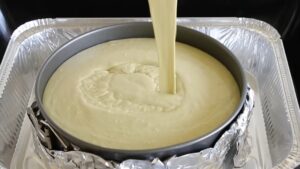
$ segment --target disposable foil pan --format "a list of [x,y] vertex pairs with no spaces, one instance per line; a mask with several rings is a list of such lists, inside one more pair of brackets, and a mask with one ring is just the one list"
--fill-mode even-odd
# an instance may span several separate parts
[[[299,109],[284,50],[280,37],[276,30],[266,23],[257,20],[242,18],[178,18],[178,24],[186,26],[195,29],[211,36],[218,40],[230,49],[238,58],[256,86],[256,110],[253,115],[258,116],[253,120],[251,133],[249,140],[252,146],[251,153],[248,163],[244,168],[291,168],[296,166],[300,161],[300,152],[299,148],[300,136],[299,123],[300,119],[299,114]],[[0,167],[10,167],[10,163],[12,158],[26,109],[36,76],[39,69],[44,60],[57,48],[69,40],[83,33],[93,29],[105,26],[124,22],[141,21],[145,21],[150,20],[143,18],[139,19],[133,18],[128,19],[45,19],[32,21],[23,25],[16,30],[12,36],[0,68]],[[19,143],[25,142],[29,140],[19,140]],[[16,152],[20,152],[18,148]]]

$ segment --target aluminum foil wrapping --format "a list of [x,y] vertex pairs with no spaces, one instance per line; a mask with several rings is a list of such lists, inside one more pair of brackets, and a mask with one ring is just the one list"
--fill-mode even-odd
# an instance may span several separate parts
[[183,155],[178,157],[174,156],[164,162],[157,158],[151,161],[145,160],[136,160],[132,159],[126,160],[120,163],[117,163],[113,161],[108,161],[96,155],[80,151],[64,151],[50,150],[41,144],[35,132],[33,132],[34,136],[35,150],[42,160],[49,165],[49,168],[76,169],[102,169],[106,168],[111,169],[182,169],[215,168],[227,168],[240,167],[244,166],[251,149],[249,144],[247,142],[247,130],[254,106],[254,92],[249,86],[248,88],[247,97],[242,111],[235,122],[233,122],[228,130],[224,132],[214,146],[214,147],[205,149],[199,152]]

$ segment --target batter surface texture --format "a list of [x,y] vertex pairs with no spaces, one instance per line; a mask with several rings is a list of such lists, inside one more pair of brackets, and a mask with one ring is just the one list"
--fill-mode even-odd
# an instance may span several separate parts
[[194,47],[176,42],[176,95],[159,93],[159,72],[157,51],[154,38],[135,38],[112,41],[100,44],[80,52],[68,60],[59,67],[49,80],[43,95],[43,102],[46,111],[56,124],[72,135],[93,144],[109,148],[135,150],[159,148],[185,142],[207,134],[224,123],[231,115],[238,105],[240,98],[239,88],[230,72],[218,61],[206,53]]

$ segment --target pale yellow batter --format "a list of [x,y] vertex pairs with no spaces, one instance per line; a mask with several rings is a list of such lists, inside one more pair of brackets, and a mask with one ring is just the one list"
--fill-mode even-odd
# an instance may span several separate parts
[[198,49],[181,43],[176,43],[176,53],[177,93],[173,95],[158,92],[159,88],[158,82],[159,76],[157,51],[154,39],[138,38],[107,42],[85,50],[77,54],[60,66],[50,79],[44,93],[43,102],[50,117],[63,129],[73,135],[85,141],[104,147],[120,149],[152,149],[182,143],[206,134],[222,124],[229,118],[239,103],[240,96],[239,89],[231,73],[218,61],[209,55]]
[[176,22],[177,4],[177,0],[148,0],[152,20],[152,24],[154,29],[155,37],[157,48],[159,59],[159,82],[160,92],[175,94],[176,92],[176,65],[175,50],[176,28]]

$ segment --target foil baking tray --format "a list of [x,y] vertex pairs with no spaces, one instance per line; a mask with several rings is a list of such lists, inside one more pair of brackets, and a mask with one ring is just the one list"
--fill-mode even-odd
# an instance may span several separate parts
[[[251,146],[251,153],[245,166],[240,168],[292,168],[296,166],[300,163],[300,125],[299,108],[286,57],[281,38],[277,31],[271,26],[264,22],[258,20],[245,18],[178,18],[178,24],[189,27],[202,32],[211,36],[219,41],[229,48],[239,59],[247,73],[247,78],[254,89],[256,94],[256,106],[250,124],[250,134],[248,139]],[[147,18],[72,18],[67,19],[61,18],[56,19],[42,19],[29,22],[21,26],[15,30],[12,36],[0,67],[0,168],[20,168],[38,166],[37,168],[41,168],[44,164],[39,163],[38,159],[30,149],[30,144],[32,144],[30,130],[26,130],[27,121],[24,115],[26,110],[37,73],[43,62],[54,51],[63,44],[77,36],[91,30],[105,26],[126,22],[145,21],[151,21]],[[21,137],[19,136],[22,127]]]

